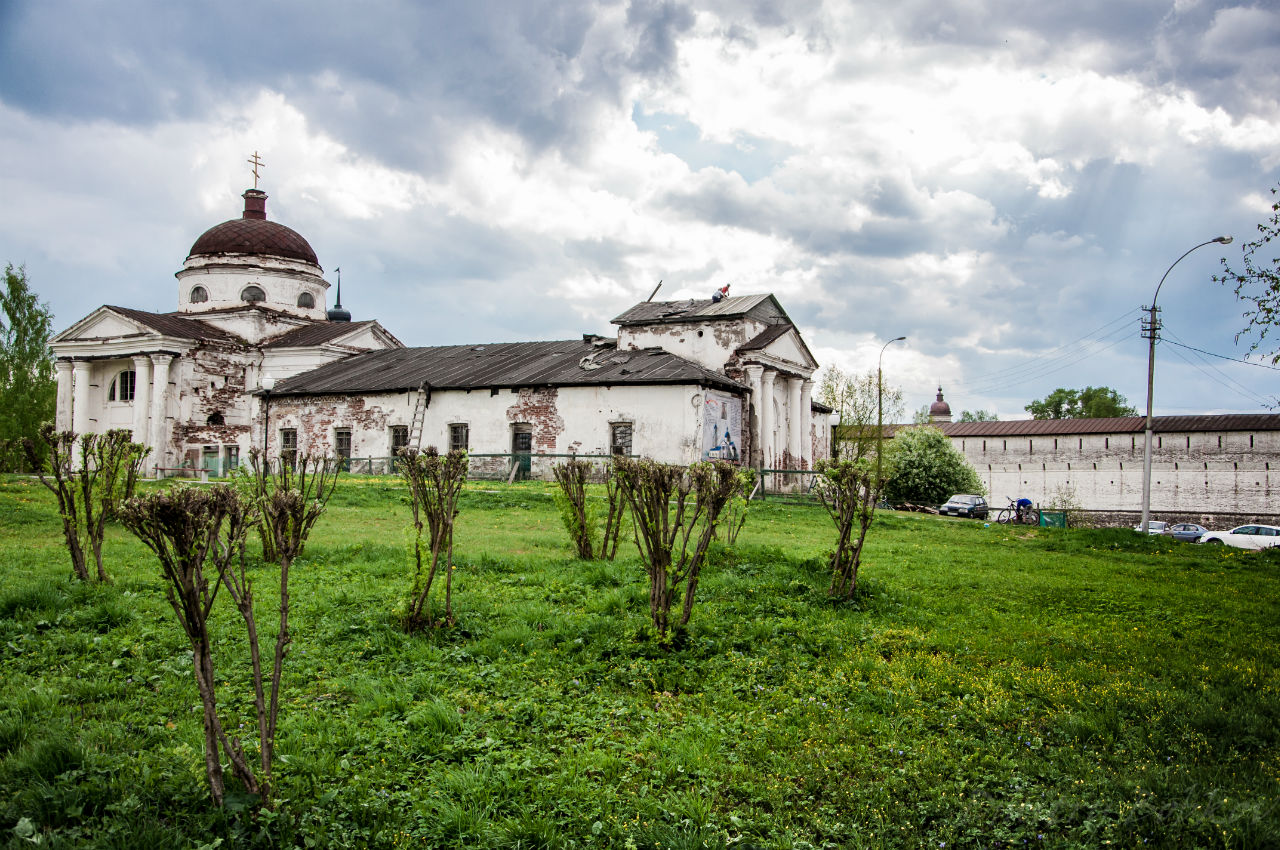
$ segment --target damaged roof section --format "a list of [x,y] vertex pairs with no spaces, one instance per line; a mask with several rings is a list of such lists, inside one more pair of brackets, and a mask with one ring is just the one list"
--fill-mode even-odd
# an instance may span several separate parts
[[746,386],[660,348],[620,351],[591,338],[580,340],[506,343],[390,349],[354,355],[282,381],[273,391],[273,395],[343,394],[407,391],[426,384],[435,389],[462,389],[610,385],[697,384],[741,392]]
[[643,302],[632,307],[612,320],[613,324],[624,326],[697,322],[745,317],[751,318],[766,324],[791,324],[790,319],[772,294],[726,297],[719,301],[690,299],[683,301],[657,302]]

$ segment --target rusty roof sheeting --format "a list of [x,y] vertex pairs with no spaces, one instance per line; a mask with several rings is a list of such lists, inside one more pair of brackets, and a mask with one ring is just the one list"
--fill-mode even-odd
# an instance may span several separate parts
[[[278,395],[336,394],[394,392],[416,389],[424,383],[436,389],[512,388],[516,387],[671,384],[695,383],[739,391],[747,390],[746,386],[659,348],[619,351],[613,346],[601,346],[589,340],[549,341],[389,349],[353,355],[282,381],[272,393]],[[583,368],[583,362],[596,368]]]
[[308,347],[321,345],[364,327],[376,324],[371,319],[358,322],[342,322],[318,321],[306,326],[295,328],[285,333],[266,341],[262,344],[262,348]]
[[156,332],[169,336],[190,340],[223,342],[243,345],[247,344],[242,338],[207,323],[176,313],[159,314],[129,308],[107,305],[106,309],[143,324]]

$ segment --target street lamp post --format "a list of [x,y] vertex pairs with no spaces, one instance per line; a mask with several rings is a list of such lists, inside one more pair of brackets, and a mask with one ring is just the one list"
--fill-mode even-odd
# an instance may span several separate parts
[[876,486],[881,487],[882,469],[883,419],[882,396],[883,383],[882,378],[882,367],[883,355],[888,346],[895,342],[907,340],[904,335],[887,341],[882,348],[878,359],[877,378],[877,411],[878,415],[877,428],[876,467]]
[[1216,243],[1226,245],[1233,241],[1232,236],[1226,235],[1203,242],[1188,250],[1170,265],[1160,280],[1150,305],[1147,309],[1149,315],[1142,333],[1149,341],[1143,472],[1142,510],[1139,528],[1142,533],[1148,533],[1149,526],[1152,455],[1153,390],[1154,378],[1155,347],[1160,327],[1157,317],[1159,309],[1156,303],[1160,289],[1168,275],[1179,262],[1194,251],[1207,245]]
[[260,385],[264,392],[264,423],[263,448],[262,450],[264,467],[267,462],[267,455],[269,440],[269,409],[270,395],[276,383],[275,378],[269,374],[264,374],[261,379]]

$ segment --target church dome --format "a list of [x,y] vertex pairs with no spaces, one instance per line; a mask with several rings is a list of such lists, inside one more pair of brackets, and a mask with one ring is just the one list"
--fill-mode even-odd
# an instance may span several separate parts
[[254,188],[244,192],[245,208],[242,218],[229,220],[211,228],[201,235],[192,246],[189,257],[233,254],[270,256],[300,261],[319,266],[315,252],[302,236],[287,226],[267,220],[265,211],[266,193]]
[[945,417],[949,419],[952,414],[950,406],[943,398],[942,388],[939,387],[935,403],[930,404],[929,413],[931,417]]

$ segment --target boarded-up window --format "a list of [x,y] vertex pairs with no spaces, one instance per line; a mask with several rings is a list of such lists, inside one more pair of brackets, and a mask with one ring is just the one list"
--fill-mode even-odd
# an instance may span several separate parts
[[629,422],[611,423],[610,453],[616,455],[623,455],[628,456],[632,454],[633,425]]
[[464,423],[449,424],[449,447],[451,451],[469,451],[469,426]]

